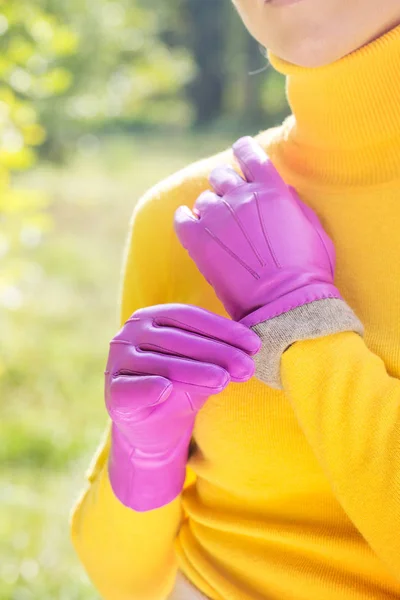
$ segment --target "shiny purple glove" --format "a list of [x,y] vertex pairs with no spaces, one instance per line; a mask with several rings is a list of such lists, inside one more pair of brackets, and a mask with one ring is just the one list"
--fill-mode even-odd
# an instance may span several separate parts
[[212,286],[232,318],[250,327],[273,318],[300,306],[325,298],[342,298],[333,283],[335,258],[334,247],[314,212],[302,202],[294,190],[286,185],[261,147],[250,137],[243,137],[233,145],[234,154],[247,181],[242,178],[229,166],[218,167],[211,172],[210,181],[216,193],[205,191],[199,196],[192,211],[186,207],[179,207],[175,217],[175,228],[182,245],[186,248],[202,274]]
[[218,393],[225,389],[229,381],[242,382],[249,380],[255,371],[252,357],[260,348],[260,340],[254,332],[235,322],[191,305],[169,304],[142,309],[134,313],[111,342],[106,372],[105,389],[106,406],[112,421],[112,438],[109,462],[109,477],[115,495],[126,506],[138,511],[146,511],[158,508],[170,502],[179,495],[183,487],[189,446],[196,415],[210,395]]

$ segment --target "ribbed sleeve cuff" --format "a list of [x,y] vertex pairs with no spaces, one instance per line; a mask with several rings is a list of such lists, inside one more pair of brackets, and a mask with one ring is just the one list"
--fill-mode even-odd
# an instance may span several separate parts
[[288,347],[297,341],[312,339],[347,331],[354,331],[363,337],[364,329],[362,324],[353,311],[342,299],[324,299],[303,305],[272,319],[260,323],[252,327],[262,340],[261,351],[255,356],[256,370],[256,377],[271,387],[277,389],[282,389],[280,370],[281,356]]

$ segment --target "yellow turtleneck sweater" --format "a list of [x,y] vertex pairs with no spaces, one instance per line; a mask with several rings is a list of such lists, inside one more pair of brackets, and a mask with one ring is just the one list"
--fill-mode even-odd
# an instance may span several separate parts
[[[288,96],[294,114],[281,127],[257,136],[285,180],[318,213],[337,250],[337,286],[365,326],[365,339],[351,332],[295,343],[283,356],[281,369],[284,391],[275,391],[255,379],[246,384],[231,384],[225,393],[210,398],[198,417],[194,434],[198,449],[189,462],[187,485],[180,498],[160,509],[140,515],[120,505],[112,493],[107,475],[107,443],[101,450],[90,473],[88,487],[73,513],[72,530],[74,545],[95,585],[106,600],[163,600],[171,589],[178,566],[194,585],[213,600],[352,600],[400,598],[400,27],[331,66],[314,69],[297,68],[271,56],[273,65],[288,76]],[[148,191],[135,212],[126,263],[122,307],[122,322],[139,306],[168,302],[191,303],[225,315],[211,288],[206,284],[173,234],[173,213],[180,204],[193,204],[200,192],[209,187],[207,180],[210,170],[221,162],[233,162],[230,149],[187,168]]]

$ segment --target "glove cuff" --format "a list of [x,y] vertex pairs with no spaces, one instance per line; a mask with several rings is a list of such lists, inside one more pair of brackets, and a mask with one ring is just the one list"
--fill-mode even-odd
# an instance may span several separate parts
[[238,322],[248,327],[252,327],[262,322],[272,319],[295,309],[300,306],[314,302],[318,300],[338,298],[336,299],[342,299],[340,292],[333,284],[327,283],[319,283],[299,288],[269,303],[248,315]]
[[172,502],[181,492],[185,481],[189,447],[191,437],[189,431],[187,435],[183,435],[179,445],[167,455],[159,456],[140,455],[129,443],[113,423],[111,437],[111,445],[108,466],[109,480],[114,494],[123,505],[138,512],[145,512],[159,508]]
[[364,332],[363,326],[353,311],[343,300],[332,298],[315,301],[309,304],[305,304],[269,320],[259,323],[251,328],[260,336],[262,343],[261,349],[254,359],[256,365],[255,376],[271,387],[277,389],[283,389],[280,374],[280,363],[283,352],[296,341],[312,339],[347,331],[353,331],[362,336]]

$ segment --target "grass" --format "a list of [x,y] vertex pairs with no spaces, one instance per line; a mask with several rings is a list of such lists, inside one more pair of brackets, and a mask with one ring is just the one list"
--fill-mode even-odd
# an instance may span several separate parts
[[27,251],[31,275],[20,308],[0,311],[1,342],[0,347],[0,600],[90,600],[98,597],[73,553],[69,540],[68,513],[84,481],[84,472],[103,432],[106,420],[102,397],[103,373],[109,341],[118,326],[117,303],[121,256],[133,206],[142,193],[154,183],[192,161],[227,147],[233,138],[189,136],[177,139],[155,138],[109,139],[95,145],[93,139],[63,168],[41,165],[20,177],[19,185],[45,190],[52,200],[51,209],[53,227],[40,245]]

